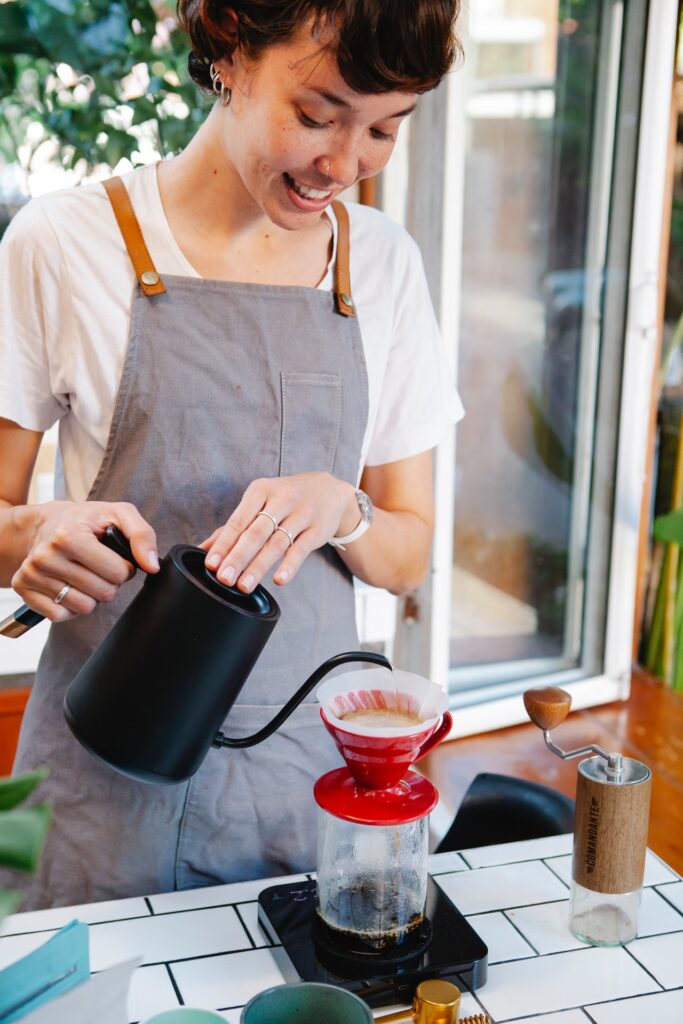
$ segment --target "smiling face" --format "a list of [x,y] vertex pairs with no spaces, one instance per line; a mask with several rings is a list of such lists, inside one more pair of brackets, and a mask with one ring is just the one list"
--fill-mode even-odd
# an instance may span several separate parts
[[300,229],[313,223],[337,195],[360,179],[376,174],[385,166],[393,150],[400,124],[415,105],[416,95],[399,92],[368,94],[355,92],[342,78],[333,54],[305,28],[285,43],[269,46],[256,65],[247,61],[239,50],[215,63],[224,84],[233,90],[230,106],[221,110],[223,150],[236,175],[241,203],[260,209],[275,224],[286,229]]

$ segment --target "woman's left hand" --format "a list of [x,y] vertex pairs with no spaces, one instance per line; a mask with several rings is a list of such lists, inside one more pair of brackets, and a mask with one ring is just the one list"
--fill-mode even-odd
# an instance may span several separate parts
[[292,580],[307,556],[335,536],[350,532],[357,524],[359,515],[354,486],[325,472],[309,472],[286,477],[256,479],[246,490],[241,501],[226,523],[218,529],[199,546],[207,551],[206,566],[217,574],[220,581],[246,592],[251,592],[276,562],[283,560],[272,581],[280,586]]

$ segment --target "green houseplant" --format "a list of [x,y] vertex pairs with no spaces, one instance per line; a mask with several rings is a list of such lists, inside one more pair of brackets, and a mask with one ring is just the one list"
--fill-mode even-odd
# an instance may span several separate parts
[[0,5],[0,157],[20,170],[24,178],[23,189],[28,194],[30,173],[45,161],[72,171],[74,183],[102,165],[112,169],[124,158],[135,166],[181,150],[204,118],[212,99],[201,95],[187,72],[188,40],[175,26],[173,8],[160,0],[4,0]]
[[[23,871],[34,871],[40,859],[51,819],[51,809],[45,804],[26,808],[21,806],[31,793],[47,775],[47,769],[42,769],[17,777],[0,778],[0,865]],[[22,898],[22,892],[0,888],[0,920],[18,908]]]

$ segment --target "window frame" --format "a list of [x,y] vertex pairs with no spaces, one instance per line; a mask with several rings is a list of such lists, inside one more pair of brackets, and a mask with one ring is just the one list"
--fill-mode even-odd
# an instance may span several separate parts
[[[618,178],[624,146],[634,142],[615,133],[607,190],[603,176],[598,183],[602,207],[597,215],[591,255],[603,252],[608,266],[611,246],[629,244],[628,280],[591,297],[590,315],[612,320],[612,337],[603,340],[600,364],[590,368],[597,403],[596,422],[608,424],[616,450],[616,471],[613,479],[593,482],[593,502],[604,500],[613,487],[613,513],[607,524],[594,514],[589,531],[587,561],[600,569],[608,583],[599,635],[586,640],[601,647],[601,670],[588,675],[581,667],[492,682],[496,669],[490,669],[487,685],[451,693],[451,707],[457,711],[452,738],[528,721],[520,694],[529,685],[561,685],[570,692],[576,709],[626,698],[629,694],[636,591],[642,487],[646,464],[653,375],[657,351],[657,301],[672,80],[678,13],[677,0],[648,4],[643,0],[624,6],[621,0],[612,0],[610,15],[624,39],[618,87],[623,90],[629,52],[646,23],[642,80],[636,89],[640,112],[634,129],[637,134],[632,216],[619,231],[607,231],[606,208],[611,208],[614,190],[629,186]],[[432,94],[424,97],[411,123],[410,164],[413,175],[430,175],[431,209],[415,208],[417,189],[408,191],[406,223],[425,253],[426,266],[438,269],[433,296],[454,370],[457,366],[457,329],[461,306],[462,214],[464,190],[466,63]],[[456,440],[451,436],[435,452],[436,523],[430,577],[409,601],[399,602],[394,652],[397,663],[448,686],[451,582]],[[622,308],[623,346],[621,373],[597,393],[597,376],[614,353],[619,302]],[[445,139],[425,149],[420,125],[445,124]],[[585,620],[597,613],[598,587],[594,571],[586,590]],[[605,55],[608,90],[615,95],[613,31]],[[448,231],[430,231],[435,204]],[[610,444],[609,429],[595,439],[598,447]],[[583,394],[591,401],[590,380]],[[590,472],[590,458],[580,471]],[[612,144],[603,138],[603,149]]]

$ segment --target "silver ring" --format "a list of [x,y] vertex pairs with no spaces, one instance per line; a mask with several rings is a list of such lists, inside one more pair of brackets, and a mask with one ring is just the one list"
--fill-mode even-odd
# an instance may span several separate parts
[[275,517],[269,512],[265,510],[263,510],[256,514],[256,519],[260,516],[265,516],[269,518],[272,522],[274,526],[275,530],[273,532],[279,528],[279,524]]
[[289,543],[289,547],[293,546],[294,540],[290,531],[283,526],[279,525],[276,528],[275,532],[279,531],[285,533],[288,539]]
[[61,589],[57,595],[53,598],[54,604],[60,605],[72,588],[71,585],[64,585]]

